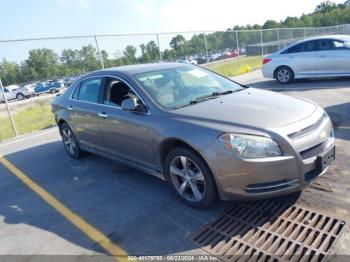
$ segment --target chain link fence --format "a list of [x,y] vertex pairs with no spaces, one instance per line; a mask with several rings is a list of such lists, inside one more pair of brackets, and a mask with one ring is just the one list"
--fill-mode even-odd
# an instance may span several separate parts
[[176,61],[198,64],[219,72],[228,76],[244,73],[261,66],[262,56],[275,52],[305,38],[324,35],[343,34],[350,34],[350,25],[339,25],[339,26],[315,28],[286,28],[258,30],[182,32],[146,34],[112,35],[97,35],[7,40],[0,40],[0,141],[55,125],[54,119],[50,109],[50,102],[56,92],[61,92],[77,78],[90,71],[131,64],[152,63]]

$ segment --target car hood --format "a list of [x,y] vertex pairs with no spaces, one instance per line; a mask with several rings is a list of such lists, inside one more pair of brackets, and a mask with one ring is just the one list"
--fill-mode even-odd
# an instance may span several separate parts
[[254,127],[267,129],[278,128],[291,124],[306,118],[313,114],[317,110],[317,105],[310,101],[281,94],[274,92],[250,88],[232,94],[220,96],[219,98],[209,100],[192,105],[187,106],[173,111],[178,117],[191,121],[212,121],[218,124],[231,125],[235,124],[250,127]]

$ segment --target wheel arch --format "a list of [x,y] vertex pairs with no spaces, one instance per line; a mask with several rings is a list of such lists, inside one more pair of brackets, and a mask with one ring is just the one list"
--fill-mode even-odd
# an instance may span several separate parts
[[278,69],[279,69],[283,67],[285,67],[289,69],[290,69],[293,74],[294,77],[295,75],[295,73],[293,69],[288,65],[280,65],[277,67],[276,68],[273,73],[274,80],[275,79],[277,78],[277,74],[276,76]]
[[213,178],[217,192],[221,192],[220,191],[218,187],[218,183],[213,171],[208,163],[201,153],[200,150],[196,149],[196,147],[191,145],[191,144],[181,139],[173,137],[165,139],[160,145],[159,145],[157,154],[158,153],[161,172],[163,173],[164,171],[165,160],[167,156],[171,150],[177,147],[182,146],[191,150],[195,152],[204,162],[210,171],[213,177]]

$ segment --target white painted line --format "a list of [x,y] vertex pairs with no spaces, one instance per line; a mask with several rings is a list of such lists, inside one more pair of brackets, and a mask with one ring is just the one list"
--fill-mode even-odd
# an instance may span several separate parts
[[53,127],[49,129],[44,131],[40,131],[35,133],[31,135],[24,135],[17,138],[13,138],[15,139],[8,142],[2,143],[0,144],[0,148],[3,147],[13,144],[15,144],[24,141],[28,139],[30,139],[41,136],[48,134],[54,131],[57,132],[58,132],[58,129],[55,129],[58,127]]

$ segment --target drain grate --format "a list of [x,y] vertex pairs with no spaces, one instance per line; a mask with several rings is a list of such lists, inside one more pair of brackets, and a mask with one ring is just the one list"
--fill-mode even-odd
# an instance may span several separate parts
[[291,205],[271,200],[266,201],[246,202],[242,202],[235,204],[231,207],[224,210],[217,219],[195,234],[192,238],[194,242],[202,247],[202,249],[223,260],[232,261],[244,261],[248,260],[267,261],[299,261],[303,256],[307,256],[307,261],[321,261],[328,255],[332,247],[341,234],[345,227],[345,222],[295,205]]

